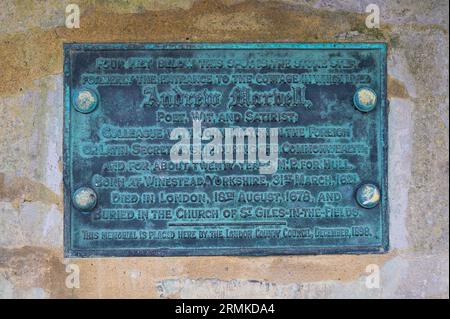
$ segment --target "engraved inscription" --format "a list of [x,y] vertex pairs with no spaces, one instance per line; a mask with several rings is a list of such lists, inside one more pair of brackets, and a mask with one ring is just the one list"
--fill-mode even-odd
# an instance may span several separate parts
[[[386,226],[385,107],[383,98],[377,99],[378,106],[371,112],[361,112],[353,105],[353,95],[359,87],[369,87],[381,97],[385,94],[384,46],[303,47],[299,45],[280,45],[275,48],[262,45],[217,45],[213,48],[206,45],[131,45],[112,44],[102,46],[65,45],[66,117],[65,141],[66,231],[66,254],[78,256],[260,254],[278,254],[383,251],[387,248]],[[370,209],[359,206],[354,196],[360,185],[369,182],[380,187],[381,204]],[[97,205],[91,211],[81,211],[71,204],[70,193],[81,187],[90,187],[97,194]],[[73,111],[73,92],[85,89],[94,92],[98,98],[95,110],[87,114]]]

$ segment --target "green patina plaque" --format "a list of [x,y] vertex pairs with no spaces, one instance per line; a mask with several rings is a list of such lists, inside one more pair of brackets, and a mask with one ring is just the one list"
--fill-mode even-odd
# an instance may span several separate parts
[[64,96],[65,112],[64,139],[65,253],[67,257],[205,255],[262,255],[387,252],[388,247],[386,49],[385,43],[351,43],[301,44],[293,43],[159,44],[133,43],[97,44],[85,43],[64,45]]

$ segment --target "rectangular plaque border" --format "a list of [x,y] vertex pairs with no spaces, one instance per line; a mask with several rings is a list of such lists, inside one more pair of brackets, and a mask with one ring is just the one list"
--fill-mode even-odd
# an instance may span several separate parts
[[[374,254],[387,253],[389,249],[389,213],[388,190],[388,122],[389,104],[387,98],[387,44],[382,42],[360,43],[301,43],[285,42],[255,43],[149,43],[63,43],[64,56],[63,75],[64,80],[63,97],[64,102],[63,147],[64,227],[64,258],[123,257],[133,257],[156,256],[162,257],[179,256],[266,256],[289,255],[354,254]],[[241,248],[220,248],[216,249],[204,248],[189,248],[183,249],[165,248],[161,249],[157,248],[139,249],[130,248],[118,249],[72,249],[71,244],[71,215],[72,198],[71,175],[71,153],[70,134],[71,90],[70,86],[71,68],[70,51],[129,50],[153,50],[223,49],[243,49],[247,50],[256,49],[317,49],[346,49],[379,50],[381,66],[380,73],[381,77],[380,108],[382,122],[378,138],[379,147],[378,162],[381,174],[381,182],[383,190],[380,203],[382,212],[381,225],[382,232],[381,245],[347,246],[334,247],[314,246],[289,247]]]

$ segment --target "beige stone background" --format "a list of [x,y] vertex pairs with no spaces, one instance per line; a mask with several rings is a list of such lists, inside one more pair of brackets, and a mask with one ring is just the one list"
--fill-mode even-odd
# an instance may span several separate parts
[[[0,298],[96,298],[105,297],[194,298],[198,297],[225,298],[449,298],[449,225],[448,221],[449,189],[449,91],[448,80],[449,18],[447,1],[318,0],[250,1],[222,0],[153,0],[107,1],[79,0],[23,1],[1,0],[0,8]],[[391,251],[383,255],[339,255],[317,256],[130,258],[77,259],[65,260],[63,256],[62,133],[63,100],[62,95],[62,43],[74,41],[187,41],[295,41],[299,42],[370,41],[387,41],[389,48],[388,62],[390,111],[389,116],[389,143],[390,223]],[[65,28],[65,8],[68,3],[78,3],[81,10],[81,29]],[[370,3],[378,4],[381,11],[381,29],[367,29],[365,25],[365,8]],[[377,264],[380,270],[380,289],[366,288],[366,266]],[[67,263],[78,265],[80,272],[80,288],[66,288]]]

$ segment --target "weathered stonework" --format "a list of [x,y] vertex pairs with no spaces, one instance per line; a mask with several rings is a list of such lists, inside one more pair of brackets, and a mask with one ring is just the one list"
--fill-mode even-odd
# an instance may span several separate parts
[[[295,0],[265,1],[225,0],[127,1],[125,5],[115,1],[7,1],[0,3],[0,137],[0,298],[73,298],[126,297],[175,298],[179,297],[344,298],[428,298],[449,296],[448,223],[449,192],[448,83],[448,1],[357,1]],[[64,259],[62,243],[62,113],[62,42],[81,42],[128,41],[154,42],[175,41],[293,41],[297,42],[386,41],[389,47],[388,63],[390,112],[389,117],[389,163],[391,252],[383,255],[286,256],[282,257],[204,257]],[[81,29],[67,29],[64,25],[66,4],[77,2],[81,10]],[[365,25],[365,7],[370,3],[378,4],[381,11],[381,29],[367,29]],[[366,285],[366,267],[371,264],[379,265],[381,277],[380,288],[368,289]],[[80,288],[66,288],[66,264],[76,264],[80,270]]]

